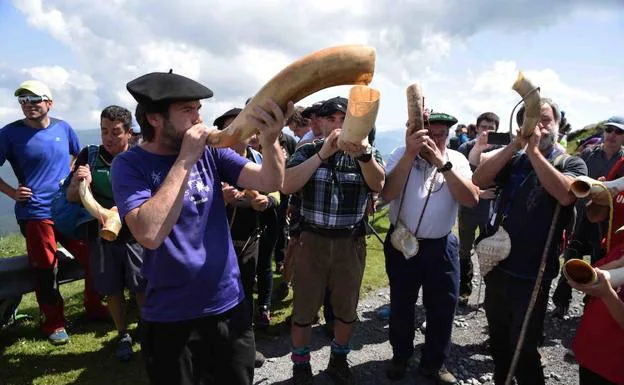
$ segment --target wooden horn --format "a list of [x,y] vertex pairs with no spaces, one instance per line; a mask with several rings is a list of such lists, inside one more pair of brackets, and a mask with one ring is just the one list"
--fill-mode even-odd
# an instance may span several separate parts
[[540,101],[541,99],[539,91],[524,75],[521,71],[518,76],[512,87],[512,89],[518,93],[523,99],[525,108],[524,113],[523,125],[520,129],[520,134],[525,138],[532,135],[540,119],[540,114],[541,108]]
[[213,147],[228,147],[250,137],[258,131],[248,118],[254,109],[268,98],[272,98],[284,111],[289,101],[295,103],[308,96],[325,88],[342,85],[368,85],[372,80],[374,74],[376,54],[374,48],[360,45],[348,45],[329,48],[315,52],[300,59],[286,67],[261,88],[229,126],[221,131],[214,131],[209,134],[206,144]]
[[566,278],[579,284],[592,284],[597,282],[597,275],[592,266],[586,262],[582,260],[578,259],[571,259],[565,263],[563,269],[563,273]]
[[355,154],[359,151],[364,140],[369,134],[374,126],[379,107],[380,97],[380,91],[363,85],[355,85],[350,91],[346,114],[338,140],[338,147],[348,153]]
[[100,232],[100,236],[107,241],[115,241],[122,226],[120,217],[116,207],[109,209],[105,209],[97,202],[93,196],[85,179],[80,182],[79,189],[79,195],[83,205],[88,212],[101,223],[103,227]]

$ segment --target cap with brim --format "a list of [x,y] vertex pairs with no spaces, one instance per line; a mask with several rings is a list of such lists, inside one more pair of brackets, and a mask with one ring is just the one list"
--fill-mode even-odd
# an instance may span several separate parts
[[347,113],[346,112],[348,101],[346,98],[340,97],[334,97],[336,98],[329,99],[323,103],[323,104],[316,113],[319,117],[320,116],[324,117],[332,115],[337,112]]
[[202,84],[181,75],[175,74],[171,71],[168,73],[155,72],[144,75],[127,83],[126,88],[138,103],[149,109],[158,106],[166,106],[174,102],[206,99],[213,96],[213,92]]
[[229,110],[214,120],[213,125],[217,127],[220,130],[225,129],[224,125],[225,121],[229,118],[234,118],[238,116],[242,111],[242,109],[240,108],[234,108]]
[[429,124],[436,123],[440,123],[446,125],[447,127],[451,127],[457,123],[458,121],[456,118],[448,114],[444,113],[431,113],[428,119]]
[[35,80],[29,80],[20,84],[14,93],[14,96],[20,96],[26,91],[38,96],[45,96],[52,101],[52,95],[50,89],[43,83],[39,81]]
[[309,119],[313,113],[315,115],[322,106],[324,102],[325,101],[320,101],[313,104],[313,105],[306,108],[301,112],[301,115],[305,118]]
[[604,124],[606,126],[612,126],[621,130],[624,130],[624,117],[618,116],[613,116],[608,119]]

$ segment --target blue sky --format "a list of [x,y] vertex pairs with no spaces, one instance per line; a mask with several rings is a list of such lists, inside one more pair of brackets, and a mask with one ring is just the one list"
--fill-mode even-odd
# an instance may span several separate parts
[[[401,127],[405,114],[404,88],[413,81],[422,82],[429,106],[458,116],[462,122],[471,123],[480,112],[495,111],[505,121],[517,97],[510,88],[517,70],[523,70],[567,111],[573,126],[578,127],[615,114],[624,115],[624,55],[621,43],[624,39],[624,1],[597,1],[572,0],[563,6],[556,0],[498,2],[494,0],[441,1],[429,3],[401,2],[405,9],[388,10],[365,0],[346,1],[345,9],[361,10],[344,18],[325,10],[320,2],[260,1],[253,5],[240,1],[230,1],[227,6],[214,2],[207,10],[200,0],[188,1],[183,9],[164,1],[153,1],[148,8],[141,2],[118,0],[103,4],[85,1],[55,0],[27,0],[11,2],[0,2],[0,126],[19,116],[11,90],[28,77],[39,78],[57,89],[56,113],[79,129],[97,127],[97,112],[108,104],[120,104],[134,110],[134,102],[124,90],[125,82],[148,71],[163,71],[174,68],[205,83],[215,91],[215,97],[206,103],[205,113],[212,117],[229,108],[240,104],[274,74],[295,58],[326,46],[354,42],[374,45],[378,52],[376,77],[371,85],[383,91],[377,126],[384,130]],[[338,94],[346,95],[348,86],[320,92],[303,100],[303,105]],[[536,17],[516,10],[531,2],[553,15]],[[210,24],[212,19],[221,29],[217,37],[201,28],[203,22]],[[464,17],[449,21],[440,16],[451,7]],[[275,15],[286,2],[298,16]],[[253,14],[254,28],[245,20],[245,12]],[[455,8],[466,7],[466,13]],[[164,26],[181,27],[167,30]]]

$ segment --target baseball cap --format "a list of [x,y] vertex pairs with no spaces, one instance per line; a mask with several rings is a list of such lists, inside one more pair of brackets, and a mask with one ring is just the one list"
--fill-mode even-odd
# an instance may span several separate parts
[[612,126],[622,130],[624,130],[624,117],[618,116],[612,116],[603,124],[606,126]]
[[335,113],[335,112],[339,112],[346,113],[348,102],[347,98],[341,97],[337,97],[326,100],[321,106],[316,113],[319,116],[329,116]]
[[50,90],[43,82],[35,80],[29,80],[20,84],[14,93],[14,96],[20,96],[24,91],[28,91],[38,96],[45,96],[52,101],[52,94]]
[[321,107],[323,106],[324,102],[325,101],[319,101],[306,108],[301,112],[301,115],[305,118],[309,119],[310,118],[312,114],[316,114]]

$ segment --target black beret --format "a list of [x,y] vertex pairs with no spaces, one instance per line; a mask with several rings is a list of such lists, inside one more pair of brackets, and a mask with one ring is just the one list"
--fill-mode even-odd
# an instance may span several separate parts
[[316,113],[319,116],[329,116],[337,112],[341,112],[346,113],[348,103],[348,99],[341,97],[335,97],[330,99],[326,100]]
[[174,102],[206,99],[213,96],[213,92],[209,89],[201,84],[193,80],[183,76],[175,74],[171,71],[167,73],[155,72],[144,75],[127,83],[126,88],[138,103],[143,105],[148,108],[155,106],[166,106]]
[[325,101],[318,101],[320,102],[315,102],[313,105],[306,108],[301,112],[301,115],[305,118],[309,119],[313,113],[315,115],[322,106],[324,102]]
[[229,110],[214,120],[213,125],[215,126],[220,130],[224,129],[226,127],[223,127],[224,123],[228,118],[232,118],[237,116],[242,112],[242,108],[234,108]]

